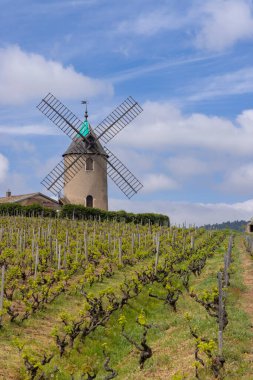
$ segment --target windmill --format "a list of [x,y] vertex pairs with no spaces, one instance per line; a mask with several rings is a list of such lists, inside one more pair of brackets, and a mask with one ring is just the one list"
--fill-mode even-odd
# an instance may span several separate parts
[[143,186],[140,182],[122,162],[107,148],[107,143],[132,121],[136,117],[143,111],[139,104],[130,96],[103,120],[96,128],[92,129],[88,121],[87,101],[81,102],[86,106],[84,122],[79,119],[64,105],[50,93],[38,104],[37,108],[72,140],[68,150],[63,154],[63,158],[49,174],[44,178],[41,184],[54,194],[59,196],[63,189],[64,194],[63,201],[66,203],[83,204],[89,207],[95,207],[107,210],[108,206],[107,183],[107,174],[119,188],[129,199],[140,190]]

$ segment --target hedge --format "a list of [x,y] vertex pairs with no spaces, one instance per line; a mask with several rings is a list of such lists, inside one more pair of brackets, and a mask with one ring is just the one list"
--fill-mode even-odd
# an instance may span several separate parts
[[132,213],[128,213],[124,210],[116,211],[106,211],[99,209],[95,208],[91,208],[85,207],[81,205],[64,205],[61,209],[61,217],[75,218],[80,219],[86,219],[109,220],[124,221],[127,223],[134,222],[132,223],[146,224],[148,223],[153,224],[157,224],[169,226],[170,224],[170,218],[166,215],[151,213],[140,213],[136,214]]
[[14,215],[30,216],[28,217],[34,216],[55,217],[57,214],[56,210],[51,209],[43,207],[42,206],[38,204],[34,204],[26,206],[23,206],[19,204],[15,203],[6,203],[4,204],[0,204],[0,215],[5,215],[16,216]]
[[85,207],[81,205],[66,205],[62,206],[60,212],[47,208],[45,208],[38,204],[35,204],[27,206],[23,206],[19,204],[15,203],[8,203],[4,204],[0,204],[0,215],[8,215],[13,216],[18,215],[29,216],[29,217],[33,216],[54,217],[58,216],[62,218],[78,219],[107,220],[125,221],[127,223],[134,222],[132,223],[147,224],[156,224],[170,226],[170,218],[166,215],[151,213],[138,213],[140,214],[128,213],[124,210],[116,211],[106,211],[99,209],[95,208],[91,208]]

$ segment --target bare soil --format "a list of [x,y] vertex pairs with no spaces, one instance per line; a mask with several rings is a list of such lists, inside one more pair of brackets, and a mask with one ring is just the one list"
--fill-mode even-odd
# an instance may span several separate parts
[[[241,293],[241,303],[243,308],[247,314],[248,314],[251,321],[251,328],[253,333],[253,258],[250,254],[245,251],[245,248],[243,248],[241,258],[242,262],[243,278],[244,283],[246,287],[245,291]],[[245,358],[253,367],[253,347],[251,353],[249,353],[245,354]],[[253,345],[253,340],[252,338],[252,343],[251,348]]]

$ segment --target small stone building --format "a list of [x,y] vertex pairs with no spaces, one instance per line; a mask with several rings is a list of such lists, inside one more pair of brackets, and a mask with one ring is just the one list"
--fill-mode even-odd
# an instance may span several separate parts
[[250,222],[247,224],[246,228],[246,232],[249,233],[253,233],[253,217]]
[[39,192],[27,194],[19,195],[12,195],[10,191],[7,191],[5,197],[0,197],[0,204],[7,203],[17,203],[23,206],[26,206],[34,204],[38,204],[42,206],[42,207],[46,207],[52,209],[60,209],[60,207],[59,202]]

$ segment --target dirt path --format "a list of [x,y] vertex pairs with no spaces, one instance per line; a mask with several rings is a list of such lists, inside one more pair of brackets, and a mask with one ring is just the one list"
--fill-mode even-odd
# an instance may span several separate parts
[[[241,303],[243,308],[250,318],[251,322],[251,329],[253,333],[253,259],[248,252],[246,252],[245,248],[242,243],[241,245],[240,243],[241,259],[242,266],[243,272],[243,281],[246,287],[245,291],[242,294]],[[253,368],[253,348],[250,353],[245,354],[245,358],[250,364]],[[252,341],[252,346],[250,347],[253,347],[253,338]]]
[[244,309],[249,315],[251,319],[252,325],[253,328],[253,258],[248,254],[250,253],[245,252],[245,249],[242,249],[242,254],[241,258],[242,262],[243,276],[244,284],[246,285],[246,289],[243,293],[243,297],[242,301],[243,303]]

